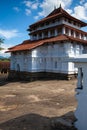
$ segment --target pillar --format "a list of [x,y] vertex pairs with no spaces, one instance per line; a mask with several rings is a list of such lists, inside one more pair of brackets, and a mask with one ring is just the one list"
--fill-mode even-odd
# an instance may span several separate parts
[[76,32],[74,30],[73,36],[76,37]]
[[77,87],[78,89],[82,89],[82,68],[78,68],[78,78]]
[[37,41],[39,39],[39,35],[37,33]]
[[30,39],[33,40],[33,36],[31,35],[30,34]]
[[49,30],[48,33],[48,37],[51,37],[51,34]]
[[71,30],[69,28],[69,36],[71,36]]
[[79,38],[81,39],[81,34],[79,34]]
[[63,27],[62,30],[62,34],[65,34],[65,27]]
[[44,39],[44,33],[42,31],[42,39]]
[[55,36],[59,35],[57,33],[57,29],[55,29]]

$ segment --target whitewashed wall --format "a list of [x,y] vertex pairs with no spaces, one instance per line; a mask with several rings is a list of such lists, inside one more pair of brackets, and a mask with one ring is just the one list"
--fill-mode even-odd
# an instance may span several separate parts
[[74,63],[70,62],[71,63],[67,62],[63,62],[65,61],[63,59],[67,57],[74,57],[80,54],[82,54],[83,48],[83,46],[82,45],[78,45],[75,43],[70,43],[67,42],[63,43],[52,43],[46,44],[42,46],[40,46],[32,50],[33,51],[20,52],[18,53],[17,51],[16,55],[12,54],[11,55],[11,70],[18,70],[18,64],[20,68],[20,71],[35,72],[41,72],[45,71],[46,72],[64,73],[68,74],[67,73],[71,74],[75,73],[76,70],[74,66]]
[[87,54],[83,55],[80,55],[74,58],[73,58],[69,60],[75,63],[75,67],[79,68],[78,69],[78,78],[77,82],[76,95],[76,99],[78,104],[75,112],[76,119],[77,119],[75,123],[75,127],[79,130],[87,130]]

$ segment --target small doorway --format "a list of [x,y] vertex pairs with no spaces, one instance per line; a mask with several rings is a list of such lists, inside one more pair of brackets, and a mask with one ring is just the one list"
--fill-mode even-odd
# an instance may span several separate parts
[[20,71],[20,66],[21,65],[17,64],[17,69],[16,69],[19,73]]
[[16,69],[16,76],[17,80],[20,80],[20,75],[21,77],[20,72],[20,66],[21,65],[17,64]]

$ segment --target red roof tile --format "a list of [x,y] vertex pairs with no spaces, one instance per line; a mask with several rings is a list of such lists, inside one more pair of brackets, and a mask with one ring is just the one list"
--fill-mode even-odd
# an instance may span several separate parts
[[87,44],[87,40],[84,40],[76,38],[69,36],[64,35],[61,35],[51,38],[41,40],[33,41],[27,40],[23,42],[23,43],[13,47],[9,48],[10,49],[6,52],[11,52],[20,51],[31,50],[35,48],[44,44],[53,42],[62,41],[71,41],[69,40],[74,41],[84,44]]

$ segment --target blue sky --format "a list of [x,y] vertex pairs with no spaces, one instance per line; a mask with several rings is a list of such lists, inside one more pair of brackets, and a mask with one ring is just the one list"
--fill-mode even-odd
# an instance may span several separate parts
[[[28,26],[49,14],[54,8],[54,6],[59,7],[59,6],[61,2],[62,7],[72,15],[77,18],[85,22],[87,22],[87,1],[85,0],[1,0],[0,3],[0,37],[4,38],[5,40],[3,45],[2,45],[5,49],[6,51],[8,47],[9,47],[22,43],[23,40],[29,39],[28,32],[26,31],[28,27]],[[3,50],[0,54],[1,55],[6,55],[8,54],[4,54],[4,52]],[[83,29],[86,31],[87,31],[87,28]]]

